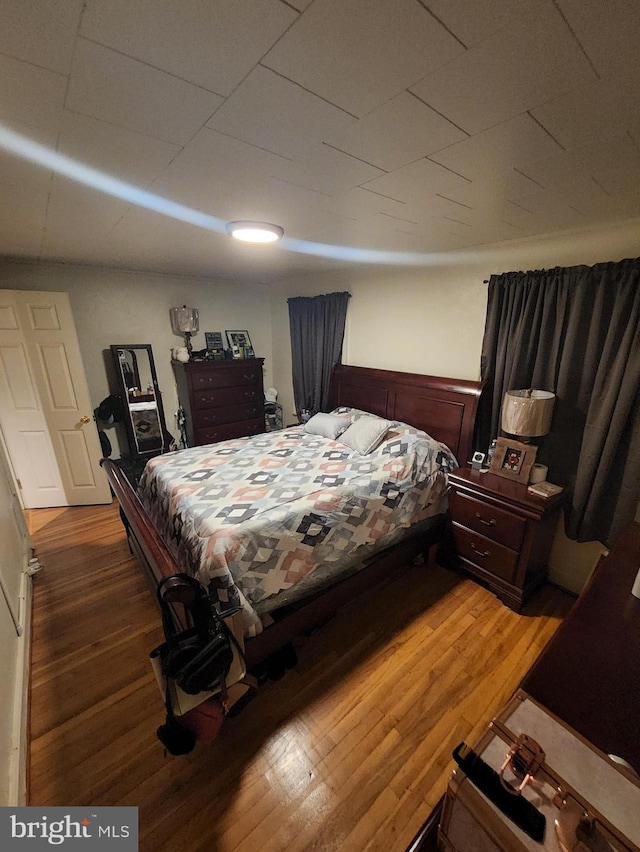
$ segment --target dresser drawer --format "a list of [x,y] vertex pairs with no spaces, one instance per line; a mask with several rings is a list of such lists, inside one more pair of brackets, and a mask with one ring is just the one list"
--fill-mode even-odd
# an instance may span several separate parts
[[511,581],[514,577],[519,554],[497,542],[475,532],[454,522],[452,526],[453,539],[457,553],[464,560],[490,573],[507,581]]
[[526,523],[525,519],[506,510],[495,507],[487,503],[456,491],[452,496],[450,512],[452,519],[465,527],[478,533],[515,551],[519,551],[525,534]]
[[262,382],[262,372],[261,363],[257,366],[248,366],[228,367],[217,370],[206,369],[189,371],[192,391],[205,390],[211,388],[225,388],[241,386],[260,386]]
[[262,385],[234,387],[212,388],[207,390],[197,389],[192,392],[192,403],[194,410],[198,410],[198,422],[201,416],[200,410],[225,406],[233,406],[250,403],[259,403],[262,410],[264,403]]
[[252,420],[264,417],[264,408],[262,404],[254,403],[243,403],[239,405],[230,405],[225,407],[215,408],[206,408],[199,411],[196,424],[198,429],[205,429],[228,423],[236,423],[241,421]]
[[264,433],[265,429],[264,416],[260,419],[257,419],[224,424],[207,428],[196,428],[194,431],[194,437],[196,446],[237,438]]

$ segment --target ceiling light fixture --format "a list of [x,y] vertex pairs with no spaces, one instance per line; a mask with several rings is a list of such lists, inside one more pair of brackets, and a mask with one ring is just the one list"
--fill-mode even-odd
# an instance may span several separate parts
[[277,225],[254,221],[236,221],[227,223],[226,230],[231,236],[242,241],[258,243],[266,243],[275,241],[282,238],[284,234],[284,229]]

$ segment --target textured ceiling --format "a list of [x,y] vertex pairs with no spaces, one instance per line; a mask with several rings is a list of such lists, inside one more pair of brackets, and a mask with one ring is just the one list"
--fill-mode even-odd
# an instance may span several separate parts
[[[640,217],[640,2],[631,0],[181,0],[0,0],[0,125],[0,185],[0,254],[200,275],[271,280],[305,270],[338,269],[350,262],[422,263],[430,253],[451,252],[539,235],[614,225]],[[219,231],[226,220],[262,219],[284,226],[286,242],[266,248],[238,244]],[[74,165],[92,167],[84,184]]]

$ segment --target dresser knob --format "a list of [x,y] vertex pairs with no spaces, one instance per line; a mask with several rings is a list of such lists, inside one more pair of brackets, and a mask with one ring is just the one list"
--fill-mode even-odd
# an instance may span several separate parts
[[483,519],[480,513],[476,512],[475,514],[477,519],[484,525],[488,526],[492,526],[496,524],[496,520],[492,518],[493,519],[487,520]]
[[482,551],[478,550],[474,543],[472,541],[470,544],[471,549],[479,556],[483,558],[489,557],[491,555],[490,551]]
[[256,394],[256,392],[254,391],[245,391],[244,395],[247,397],[254,397]]
[[248,381],[251,381],[255,380],[255,374],[243,374],[243,378]]

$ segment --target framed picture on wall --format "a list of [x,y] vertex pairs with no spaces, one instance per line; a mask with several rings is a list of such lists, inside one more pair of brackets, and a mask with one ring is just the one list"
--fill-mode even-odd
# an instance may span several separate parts
[[248,331],[244,330],[226,330],[226,335],[229,348],[238,347],[245,349],[248,348],[253,349]]
[[527,483],[537,452],[537,446],[502,437],[497,439],[495,450],[489,469],[491,473],[525,484]]

